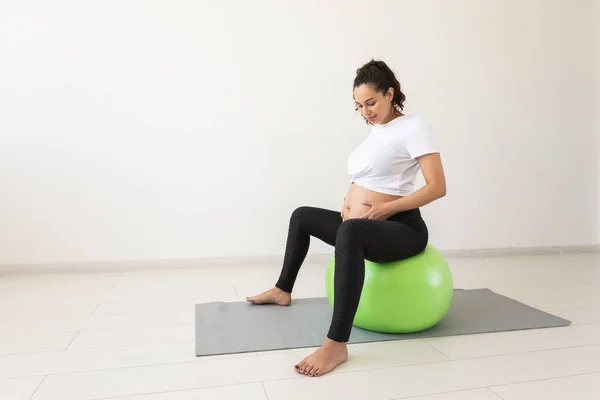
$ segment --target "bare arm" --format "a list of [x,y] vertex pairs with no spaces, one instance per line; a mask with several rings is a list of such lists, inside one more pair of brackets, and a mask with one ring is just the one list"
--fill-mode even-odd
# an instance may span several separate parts
[[411,194],[405,197],[389,202],[394,214],[399,212],[421,207],[433,201],[446,195],[446,180],[439,152],[431,154],[427,154],[417,158],[426,183],[423,187]]

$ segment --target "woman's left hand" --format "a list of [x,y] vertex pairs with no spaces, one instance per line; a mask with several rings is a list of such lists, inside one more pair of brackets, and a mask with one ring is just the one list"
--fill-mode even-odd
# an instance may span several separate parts
[[385,220],[390,217],[393,213],[392,207],[388,203],[380,201],[373,201],[375,202],[367,201],[362,201],[362,204],[370,207],[369,211],[362,215],[361,218],[370,219]]

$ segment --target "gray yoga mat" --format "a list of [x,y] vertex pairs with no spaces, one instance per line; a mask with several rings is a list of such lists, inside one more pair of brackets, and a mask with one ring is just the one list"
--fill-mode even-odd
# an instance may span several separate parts
[[[196,356],[203,356],[311,347],[320,346],[325,338],[331,320],[332,309],[326,298],[295,298],[289,307],[273,305],[255,305],[245,302],[215,302],[195,305],[196,338]],[[353,327],[349,343],[360,343],[493,332],[567,326],[572,322],[534,308],[487,289],[456,289],[450,310],[438,325],[425,331],[412,334],[384,334]]]

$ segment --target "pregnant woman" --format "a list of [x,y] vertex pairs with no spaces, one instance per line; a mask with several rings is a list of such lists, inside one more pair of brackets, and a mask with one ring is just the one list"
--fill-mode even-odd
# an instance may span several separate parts
[[[298,207],[291,215],[283,265],[280,275],[274,287],[246,300],[254,304],[275,304],[286,306],[291,305],[291,293],[297,276],[307,254],[311,236],[334,247],[335,263],[333,315],[327,336],[319,348],[293,367],[297,372],[311,376],[322,376],[348,359],[347,345],[364,281],[365,270],[364,259],[376,262],[390,262],[414,256],[424,250],[428,242],[428,230],[419,208],[446,195],[446,183],[440,156],[434,144],[428,124],[421,117],[403,114],[404,95],[394,74],[384,62],[372,60],[357,70],[353,88],[353,93],[356,106],[373,131],[348,157],[348,166],[351,182],[341,212],[310,206]],[[422,171],[426,183],[422,188],[414,190],[414,182],[418,171]]]

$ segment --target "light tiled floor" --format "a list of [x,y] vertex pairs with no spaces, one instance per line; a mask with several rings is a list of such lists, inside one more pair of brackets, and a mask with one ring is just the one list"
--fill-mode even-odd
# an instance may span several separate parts
[[[380,399],[445,400],[600,399],[600,253],[576,253],[559,255],[527,255],[495,257],[447,257],[453,269],[456,287],[469,288],[485,287],[574,321],[570,327],[354,345],[350,345],[350,360],[330,374],[317,379],[296,374],[291,367],[314,349],[299,349],[218,357],[196,358],[194,352],[194,303],[214,301],[243,301],[244,297],[271,287],[279,271],[277,263],[249,264],[216,263],[202,266],[164,266],[121,268],[95,266],[93,270],[61,269],[34,272],[0,271],[0,400],[54,400],[117,399],[121,400],[272,399]],[[324,296],[324,258],[308,258],[296,286],[295,297]]]

